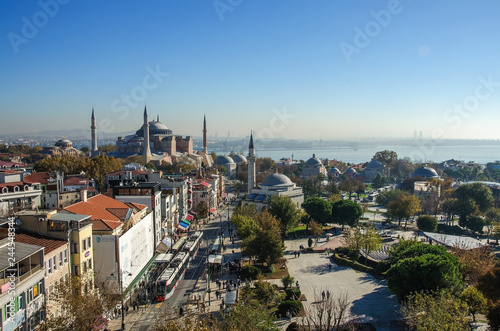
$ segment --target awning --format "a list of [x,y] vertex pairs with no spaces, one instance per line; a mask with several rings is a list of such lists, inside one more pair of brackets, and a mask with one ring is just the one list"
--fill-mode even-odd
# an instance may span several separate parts
[[192,190],[190,189],[188,189],[188,193],[192,194],[190,193],[192,193]]
[[221,196],[224,197],[227,195],[224,193],[222,193]]
[[187,229],[189,226],[189,225],[183,222],[182,222],[178,225],[180,226]]
[[211,185],[205,182],[203,182],[200,184],[207,187],[211,186]]
[[215,212],[215,208],[211,208],[210,211],[210,213],[214,213]]
[[162,241],[166,246],[171,247],[172,245],[172,239],[169,237],[165,237]]
[[192,204],[193,202],[190,198],[188,201],[189,204]]
[[187,215],[186,220],[190,221],[193,220],[194,216],[192,215]]
[[179,225],[177,228],[177,230],[182,231],[187,231],[187,228],[185,228]]
[[184,219],[182,222],[187,224],[190,225],[190,222],[188,220]]
[[223,256],[221,255],[209,255],[208,260],[209,263],[222,264],[223,258]]
[[188,212],[193,215],[194,215],[198,214],[197,213],[191,210],[191,211]]

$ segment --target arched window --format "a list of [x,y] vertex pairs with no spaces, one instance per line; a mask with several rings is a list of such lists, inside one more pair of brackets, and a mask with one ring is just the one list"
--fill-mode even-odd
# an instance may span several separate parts
[[2,189],[2,193],[8,193],[8,188],[7,187],[3,187]]
[[14,192],[19,192],[19,190],[20,190],[18,186],[15,186],[14,188]]
[[27,185],[24,186],[24,191],[28,191],[29,190],[29,186]]

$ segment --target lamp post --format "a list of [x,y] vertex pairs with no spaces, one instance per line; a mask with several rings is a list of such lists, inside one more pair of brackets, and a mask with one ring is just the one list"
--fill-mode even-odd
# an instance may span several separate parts
[[[119,268],[118,277],[119,285],[121,301],[121,330],[125,330],[124,314],[125,310],[124,305],[124,297],[123,286],[123,282],[122,278],[123,278],[122,272],[128,272],[120,269]],[[127,275],[132,276],[132,275],[129,271]],[[111,274],[112,276],[114,275],[112,274]]]
[[210,273],[209,256],[209,252],[210,254],[209,247],[209,239],[206,239],[207,245],[206,261],[207,275],[207,285],[208,301],[209,307],[210,305],[210,292],[211,294],[210,285]]

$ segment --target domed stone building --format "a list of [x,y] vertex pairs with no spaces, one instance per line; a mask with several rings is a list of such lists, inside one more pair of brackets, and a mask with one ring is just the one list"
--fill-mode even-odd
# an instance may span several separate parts
[[40,153],[52,156],[75,155],[79,155],[83,153],[77,149],[73,148],[72,142],[67,139],[60,139],[53,145],[55,146],[49,146],[43,147],[43,148],[40,152]]
[[338,168],[334,167],[333,167],[329,170],[329,174],[333,179],[338,178],[341,174],[340,170]]
[[429,178],[439,178],[439,176],[435,169],[432,168],[427,166],[423,166],[418,168],[417,168],[413,174],[412,173],[412,177],[422,177],[426,179]]
[[344,176],[345,175],[352,178],[352,177],[356,177],[357,176],[357,172],[354,168],[350,167],[344,172]]
[[369,182],[371,181],[379,174],[384,177],[384,165],[380,162],[376,160],[371,160],[373,161],[369,162],[367,166],[365,167],[364,172],[365,181]]
[[219,155],[215,161],[215,165],[218,167],[223,167],[226,169],[228,178],[229,177],[234,177],[236,174],[236,164],[231,157],[223,155],[220,156]]
[[[123,137],[118,137],[116,144],[116,154],[122,154],[123,156],[136,154],[143,155],[153,153],[164,154],[162,153],[175,154],[179,152],[190,154],[193,154],[193,142],[192,137],[188,136],[184,138],[173,135],[173,131],[167,127],[164,123],[160,122],[158,115],[156,120],[148,121],[148,116],[146,107],[145,106],[144,115],[144,124],[138,129],[134,135],[130,135]],[[145,130],[150,132],[145,138]],[[146,151],[148,146],[149,146],[150,151]]]
[[305,178],[322,174],[326,176],[326,169],[322,162],[317,158],[316,159],[315,154],[313,154],[312,158],[308,159],[304,164],[301,176]]
[[268,205],[268,201],[273,195],[290,197],[299,209],[304,201],[304,195],[301,187],[296,186],[285,174],[275,173],[267,176],[261,184],[255,186],[255,162],[256,156],[254,152],[253,137],[251,136],[249,148],[248,165],[248,183],[249,191],[243,203],[252,203],[257,205],[258,210],[261,210]]

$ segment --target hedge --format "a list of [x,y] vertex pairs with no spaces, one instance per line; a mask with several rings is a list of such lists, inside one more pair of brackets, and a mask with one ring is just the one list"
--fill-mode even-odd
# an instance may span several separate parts
[[299,289],[293,288],[287,288],[285,291],[286,295],[286,299],[284,300],[299,300],[301,295],[301,291]]
[[253,280],[257,279],[258,275],[259,275],[263,272],[260,269],[252,265],[245,265],[247,266],[243,266],[241,270],[241,278],[244,279]]
[[376,275],[380,274],[377,270],[373,268],[345,258],[340,257],[338,254],[334,254],[333,258],[336,263],[340,265],[345,265],[353,268],[354,269],[368,273]]
[[294,300],[286,300],[279,304],[277,312],[276,311],[277,316],[281,317],[285,317],[288,310],[292,315],[293,316],[297,316],[302,309],[303,309],[303,305],[302,302]]

